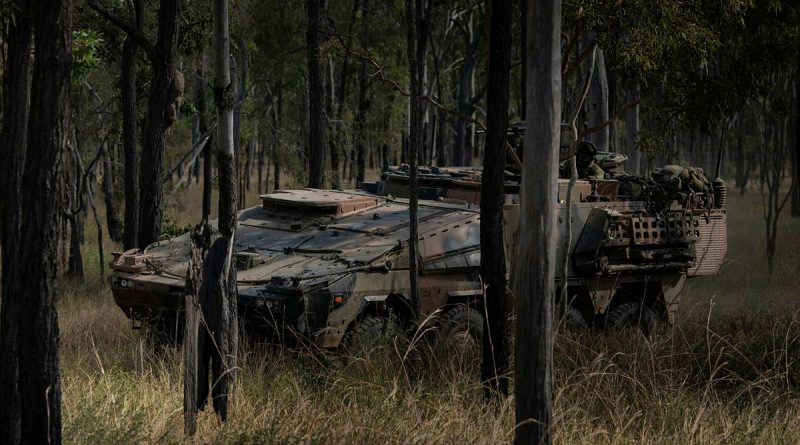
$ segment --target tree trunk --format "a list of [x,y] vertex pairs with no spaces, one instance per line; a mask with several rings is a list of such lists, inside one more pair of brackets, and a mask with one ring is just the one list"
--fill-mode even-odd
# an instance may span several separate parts
[[18,322],[22,316],[24,300],[18,300],[18,287],[24,283],[17,280],[23,272],[19,268],[18,255],[22,249],[20,220],[22,212],[21,182],[25,163],[30,105],[30,91],[33,39],[33,18],[29,0],[16,0],[8,5],[16,10],[15,20],[9,24],[6,36],[7,57],[3,79],[3,116],[2,141],[0,148],[6,167],[0,195],[0,212],[2,236],[2,295],[0,299],[0,396],[4,407],[0,412],[0,443],[13,444],[22,443],[21,419],[20,356],[20,329],[26,327]]
[[235,74],[238,72],[235,66],[232,67],[232,84],[235,101],[233,110],[234,122],[233,126],[234,142],[234,160],[235,176],[237,179],[238,192],[237,196],[239,200],[238,207],[244,207],[244,201],[246,197],[244,190],[243,176],[241,172],[241,110],[246,96],[248,61],[248,55],[246,45],[243,39],[239,39],[239,50],[240,68],[238,83]]
[[102,226],[97,208],[94,201],[95,192],[94,191],[94,184],[97,182],[90,177],[86,181],[87,200],[92,210],[93,218],[95,222],[97,234],[97,238],[99,270],[100,276],[103,277],[105,270],[105,263],[103,239]]
[[[254,119],[252,131],[251,140],[248,146],[248,150],[243,181],[245,190],[246,191],[250,190],[252,172],[258,144],[257,132],[258,130],[258,121]],[[242,198],[243,206],[247,199]]]
[[[200,225],[193,236],[192,260],[187,285],[186,303],[190,312],[187,316],[186,361],[184,387],[185,430],[188,436],[194,433],[196,408],[202,408],[206,400],[210,382],[213,408],[223,423],[227,420],[229,391],[235,377],[238,336],[236,272],[233,263],[238,184],[234,162],[234,103],[236,99],[232,91],[229,53],[228,0],[216,0],[214,11],[214,37],[215,75],[214,94],[217,111],[217,157],[219,172],[219,183],[218,226],[221,237],[216,238],[212,236],[205,221]],[[202,322],[197,321],[197,305],[202,309]],[[208,372],[209,362],[211,366],[211,381]],[[202,280],[198,277],[202,269]]]
[[367,79],[366,62],[362,62],[359,77],[358,107],[356,117],[356,187],[364,181],[365,173],[365,149],[367,133],[366,117],[367,107]]
[[[367,127],[366,116],[368,105],[367,98],[368,80],[367,65],[366,61],[362,61],[359,72],[358,87],[358,104],[356,116],[356,185],[357,187],[364,182],[365,176],[365,151],[367,135]],[[368,36],[369,10],[368,0],[364,0],[361,19],[361,45],[365,48],[369,46]]]
[[[4,126],[4,141],[26,142],[19,134],[28,130],[28,144],[11,148],[17,156],[14,173],[22,169],[21,185],[16,187],[16,177],[10,181],[15,197],[10,199],[13,209],[20,203],[26,203],[12,219],[19,217],[14,227],[4,229],[4,234],[17,234],[20,248],[10,257],[4,254],[2,323],[0,392],[3,402],[0,443],[61,443],[61,393],[58,360],[58,326],[56,302],[58,290],[60,243],[59,235],[64,207],[63,161],[66,155],[67,132],[69,121],[69,95],[71,60],[71,1],[35,1],[32,8],[35,33],[36,59],[33,65],[29,96],[21,91],[12,92],[6,99],[23,99],[13,103],[14,111],[4,117],[12,122]],[[17,51],[31,48],[29,6],[19,1],[20,12],[10,34],[9,60],[21,62],[19,66],[10,64],[5,85],[28,89],[30,58]],[[25,128],[27,101],[30,96],[30,122]],[[8,272],[4,266],[14,264]]]
[[[197,106],[199,129],[199,134],[205,134],[208,130],[208,104],[206,90],[208,84],[206,73],[206,55],[202,53],[199,65],[197,69],[197,79],[195,93],[195,98]],[[202,207],[202,221],[208,221],[211,211],[211,197],[213,178],[213,149],[214,147],[213,138],[210,137],[205,143],[203,147],[203,184]]]
[[[127,36],[123,45],[121,61],[121,67],[122,137],[124,157],[124,190],[125,200],[124,223],[124,249],[128,250],[138,246],[139,214],[139,187],[140,165],[138,145],[138,114],[137,110],[136,65],[138,45],[132,37]],[[143,12],[142,0],[134,0],[128,4],[133,6],[130,12],[137,30],[142,30]]]
[[144,247],[158,240],[161,234],[163,218],[163,169],[165,150],[166,134],[174,121],[174,101],[181,94],[177,94],[178,81],[182,92],[182,81],[176,73],[175,60],[177,46],[180,11],[180,0],[161,0],[158,16],[158,35],[156,49],[158,56],[155,60],[151,60],[153,73],[148,104],[148,112],[142,147],[142,159],[146,161],[140,165],[140,195],[149,198],[140,202],[140,224],[138,242],[140,247]]
[[[82,182],[84,173],[81,163],[80,165],[79,151],[76,145],[74,155],[68,158],[72,161],[67,163],[67,167],[72,166],[65,174],[65,181],[68,181],[68,207],[71,215],[67,217],[67,222],[70,230],[68,259],[66,275],[78,279],[84,279],[84,273],[82,253],[80,248],[84,241],[84,216],[83,205]],[[73,143],[77,144],[77,137],[73,137]]]
[[519,249],[514,266],[514,278],[516,301],[516,346],[515,369],[516,429],[515,444],[548,444],[552,442],[552,396],[553,302],[555,294],[556,243],[557,233],[557,188],[561,111],[560,38],[561,2],[557,0],[528,3],[527,67],[526,122],[518,243]]
[[[596,51],[594,73],[590,86],[588,99],[586,104],[587,118],[587,124],[589,128],[600,125],[609,120],[609,92],[608,83],[602,50],[598,48]],[[607,125],[600,130],[588,135],[586,139],[594,144],[598,151],[609,151],[609,134],[610,126]]]
[[215,92],[218,125],[217,136],[219,179],[218,225],[222,237],[220,241],[222,251],[219,275],[213,278],[220,288],[216,291],[218,320],[214,329],[216,344],[223,367],[211,379],[217,389],[214,399],[214,408],[222,420],[227,420],[227,399],[228,389],[233,381],[238,341],[236,275],[235,268],[232,263],[237,211],[237,186],[236,169],[234,156],[233,105],[234,98],[230,94],[229,42],[228,21],[228,0],[216,0],[215,5]]
[[322,90],[320,67],[319,29],[321,0],[306,0],[308,22],[307,35],[307,47],[309,110],[309,137],[308,141],[309,171],[308,183],[310,188],[322,188],[324,183],[324,152],[322,144],[322,110],[321,106]]
[[424,40],[423,5],[424,0],[406,0],[407,40],[407,46],[410,80],[410,91],[411,95],[409,120],[410,128],[409,159],[410,174],[409,181],[409,261],[410,289],[412,309],[417,314],[419,310],[419,270],[418,247],[418,192],[417,165],[418,155],[422,141],[422,134],[421,130],[422,114],[421,100],[423,88],[422,83],[422,60],[424,56],[425,38]]
[[104,142],[102,147],[103,153],[103,188],[106,210],[106,219],[109,236],[112,240],[118,242],[123,240],[123,226],[119,216],[114,190],[113,181],[113,173],[112,162],[107,142]]
[[[635,105],[626,111],[626,146],[629,158],[626,164],[626,170],[633,174],[639,174],[641,169],[641,152],[637,149],[638,134],[640,130],[639,109],[639,105]],[[638,93],[634,90],[628,90],[628,102],[631,103],[637,100]]]
[[792,157],[792,173],[794,186],[792,190],[791,207],[791,217],[800,217],[800,184],[798,184],[798,178],[800,178],[800,82],[796,82],[794,86],[795,100],[795,112],[792,117],[794,138],[793,143],[793,147],[791,147]]
[[[267,145],[267,141],[263,140],[263,135],[259,133],[258,135],[260,142],[257,148],[257,186],[256,188],[259,195],[265,193],[264,172],[265,166],[268,173],[269,171],[269,163],[266,156]],[[268,182],[265,187],[268,191]],[[265,116],[265,120],[269,117]]]
[[485,293],[483,351],[481,380],[485,383],[487,398],[494,393],[508,395],[508,340],[506,322],[508,315],[506,288],[506,272],[503,230],[503,217],[506,140],[508,125],[508,107],[512,43],[511,36],[511,18],[512,4],[504,0],[492,0],[491,5],[490,46],[487,70],[488,77],[487,122],[481,192],[481,276],[484,283]]
[[[468,116],[472,114],[473,105],[471,103],[473,92],[471,86],[472,73],[476,64],[476,54],[482,32],[477,32],[475,36],[467,40],[467,51],[460,71],[458,89],[457,102],[458,112],[464,116]],[[456,124],[455,143],[453,159],[454,166],[465,166],[470,164],[471,150],[467,143],[467,121],[459,117]]]
[[735,152],[735,185],[743,194],[747,185],[748,179],[748,170],[746,165],[747,161],[745,151],[745,146],[744,117],[744,113],[740,112],[737,118],[736,130],[737,138]]

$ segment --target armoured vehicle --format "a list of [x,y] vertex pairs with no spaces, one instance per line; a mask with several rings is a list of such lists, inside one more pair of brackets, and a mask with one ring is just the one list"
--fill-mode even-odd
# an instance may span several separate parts
[[[419,300],[411,301],[408,253],[409,222],[407,165],[385,171],[382,181],[366,184],[359,191],[287,190],[262,196],[263,205],[240,212],[235,243],[240,315],[247,329],[267,328],[271,331],[306,338],[325,348],[336,348],[350,333],[382,331],[392,318],[409,327],[431,319],[445,337],[467,332],[475,336],[481,335],[480,222],[480,168],[419,168],[419,252],[421,268]],[[560,180],[558,197],[559,219],[558,264],[566,264],[566,277],[559,267],[558,284],[566,288],[558,306],[570,326],[637,326],[649,334],[661,320],[674,322],[679,293],[687,277],[716,274],[726,254],[725,186],[710,185],[700,171],[675,167],[665,169],[651,179],[629,176],[610,168],[625,160],[611,155],[599,155],[614,173],[574,182]],[[115,301],[131,320],[148,320],[162,327],[179,325],[190,242],[188,234],[153,244],[141,252],[134,250],[114,255],[111,283]],[[519,214],[519,176],[511,172],[506,176],[505,213],[507,262],[513,262]],[[570,247],[564,243],[569,225],[573,237]]]

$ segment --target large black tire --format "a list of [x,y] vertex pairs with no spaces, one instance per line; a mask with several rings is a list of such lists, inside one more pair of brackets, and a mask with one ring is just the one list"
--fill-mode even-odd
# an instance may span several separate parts
[[367,315],[347,332],[343,340],[344,347],[349,350],[358,349],[368,350],[373,349],[392,340],[400,331],[396,323],[387,317],[378,315]]
[[622,330],[634,327],[639,329],[646,336],[650,336],[658,329],[659,323],[658,316],[648,307],[635,302],[627,302],[614,307],[606,316],[606,327],[613,330]]
[[572,305],[561,306],[561,313],[558,321],[559,325],[559,328],[569,332],[574,332],[578,333],[583,332],[589,329],[589,323],[580,311]]
[[464,305],[457,305],[448,309],[441,314],[436,321],[436,344],[434,349],[436,358],[440,364],[456,372],[476,376],[480,369],[484,324],[483,315],[471,307]]
[[447,310],[442,314],[437,323],[438,335],[439,340],[445,342],[464,341],[468,339],[474,341],[479,345],[481,344],[483,332],[483,317],[477,310],[465,305],[458,305]]

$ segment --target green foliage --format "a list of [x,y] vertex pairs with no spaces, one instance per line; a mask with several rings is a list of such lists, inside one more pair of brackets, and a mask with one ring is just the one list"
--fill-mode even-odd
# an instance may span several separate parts
[[103,45],[103,39],[98,32],[94,30],[81,29],[72,31],[72,51],[73,61],[71,74],[73,83],[78,83],[85,79],[94,69],[101,65],[102,61],[99,52],[100,47]]

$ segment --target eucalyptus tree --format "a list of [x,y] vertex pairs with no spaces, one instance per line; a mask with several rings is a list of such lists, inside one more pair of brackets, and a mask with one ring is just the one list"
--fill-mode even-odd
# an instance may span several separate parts
[[[137,238],[138,246],[143,247],[158,240],[161,235],[164,211],[163,174],[167,132],[176,120],[176,101],[183,93],[183,75],[177,68],[177,49],[180,26],[181,0],[160,0],[158,14],[158,31],[155,45],[146,37],[139,27],[111,13],[93,0],[89,0],[88,4],[102,16],[125,32],[144,52],[150,64],[151,76],[147,110],[147,115],[142,142],[141,158],[145,160],[139,167],[139,185],[140,195],[148,198],[139,202],[139,228]],[[141,14],[136,13],[134,19],[138,21]],[[126,107],[123,111],[129,113],[131,108]]]
[[553,347],[553,303],[555,296],[555,282],[557,223],[557,191],[561,111],[561,0],[528,1],[526,56],[527,60],[525,145],[520,192],[521,205],[517,255],[514,264],[513,276],[516,307],[515,400],[516,433],[515,444],[539,443],[546,444],[552,443]]
[[511,28],[512,5],[504,0],[493,0],[490,4],[490,46],[487,64],[488,78],[487,125],[481,189],[481,276],[485,286],[484,327],[481,381],[486,382],[487,394],[497,392],[504,395],[508,394],[508,337],[506,328],[508,316],[506,272],[506,258],[503,233],[503,215],[506,149],[507,139],[511,57],[512,45]]
[[306,0],[307,16],[307,29],[306,36],[308,68],[307,72],[308,92],[308,154],[309,158],[308,169],[308,186],[312,188],[322,188],[324,183],[325,158],[322,142],[322,86],[320,68],[320,48],[319,37],[321,0]]
[[[13,148],[16,156],[10,193],[16,195],[9,201],[19,210],[4,222],[11,221],[15,227],[4,227],[5,232],[18,236],[17,250],[12,253],[4,251],[3,261],[2,330],[0,334],[0,394],[4,404],[0,426],[0,443],[61,443],[61,394],[58,349],[59,332],[56,302],[58,296],[63,186],[62,168],[69,124],[69,92],[70,88],[72,1],[41,1],[15,2],[17,18],[11,25],[10,59],[21,64],[7,66],[6,89],[13,86],[29,90],[28,94],[18,91],[7,97],[22,99],[13,106],[29,110],[29,120],[24,109],[4,116],[4,141],[24,142],[21,146]],[[36,50],[31,72],[31,52],[19,53],[35,45]],[[20,137],[20,132],[27,132],[27,137]],[[13,265],[9,271],[4,270],[7,265]]]

